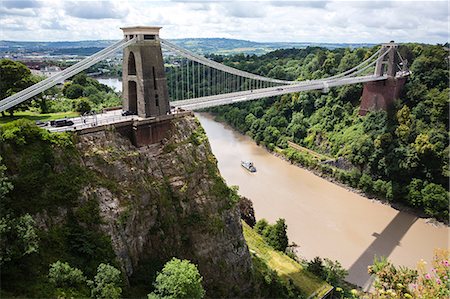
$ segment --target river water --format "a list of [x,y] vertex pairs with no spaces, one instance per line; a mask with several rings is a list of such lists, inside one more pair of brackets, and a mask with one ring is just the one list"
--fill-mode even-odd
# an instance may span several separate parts
[[98,78],[94,78],[101,83],[106,85],[112,88],[117,92],[121,92],[122,90],[122,81],[116,78],[106,78],[96,77]]
[[[396,264],[414,268],[420,259],[431,261],[434,248],[445,248],[449,246],[449,228],[444,226],[435,226],[410,214],[398,211],[386,205],[373,201],[317,176],[310,172],[274,156],[255,144],[249,137],[238,133],[228,126],[215,121],[209,114],[197,113],[198,117],[207,134],[212,150],[218,161],[218,167],[227,184],[239,186],[239,193],[253,201],[256,219],[266,218],[271,224],[279,218],[284,218],[287,222],[289,241],[297,243],[299,256],[309,259],[319,256],[337,260],[349,271],[348,281],[366,288],[370,287],[370,278],[367,272],[367,266],[372,264],[374,256],[386,256]],[[121,91],[123,83],[115,78],[97,78],[100,82]],[[240,160],[252,160],[258,171],[253,175],[240,166]]]
[[[309,259],[319,256],[337,260],[349,270],[348,281],[363,287],[369,287],[370,283],[367,266],[372,264],[374,256],[386,256],[396,264],[414,268],[420,259],[431,261],[434,248],[447,248],[449,240],[449,228],[442,226],[437,227],[408,213],[398,211],[386,205],[368,199],[291,164],[267,152],[248,137],[238,133],[227,125],[217,122],[209,114],[196,114],[205,130],[210,142],[212,150],[218,161],[218,167],[227,184],[239,186],[239,193],[253,201],[256,219],[266,218],[271,224],[281,217],[286,219],[289,241],[297,243],[299,256]],[[252,160],[257,168],[257,173],[251,174],[239,165],[241,160]]]

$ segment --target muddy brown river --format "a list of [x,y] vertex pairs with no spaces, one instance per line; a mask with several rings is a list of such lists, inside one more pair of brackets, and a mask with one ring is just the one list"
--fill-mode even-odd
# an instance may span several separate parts
[[[370,286],[370,278],[367,272],[367,266],[371,264],[375,255],[387,257],[397,265],[414,267],[420,259],[431,261],[434,248],[447,248],[449,243],[449,228],[442,225],[436,226],[405,212],[400,212],[386,205],[371,200],[328,181],[304,169],[295,166],[269,153],[264,148],[257,146],[249,137],[238,133],[226,125],[215,121],[209,114],[196,114],[207,133],[212,149],[218,161],[219,169],[227,184],[239,186],[239,193],[253,201],[256,219],[266,218],[271,223],[283,217],[287,222],[289,241],[297,243],[299,256],[309,259],[319,256],[340,261],[343,266],[349,270],[348,281],[366,288]],[[249,160],[254,162],[258,172],[252,174],[239,165],[241,160]]]

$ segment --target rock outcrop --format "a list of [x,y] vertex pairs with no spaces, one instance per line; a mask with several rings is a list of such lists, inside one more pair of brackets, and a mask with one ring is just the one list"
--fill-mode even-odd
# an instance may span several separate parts
[[94,199],[98,200],[100,215],[102,219],[101,230],[111,238],[113,250],[127,276],[131,276],[143,260],[154,259],[167,262],[172,256],[189,259],[197,264],[204,279],[204,283],[208,296],[244,296],[251,286],[251,258],[242,231],[239,208],[230,199],[230,191],[219,174],[214,157],[203,129],[193,115],[172,120],[170,137],[157,144],[137,148],[133,146],[129,140],[112,129],[78,136],[76,146],[81,156],[81,163],[101,181],[101,188],[98,184],[85,186],[81,193],[81,203]]

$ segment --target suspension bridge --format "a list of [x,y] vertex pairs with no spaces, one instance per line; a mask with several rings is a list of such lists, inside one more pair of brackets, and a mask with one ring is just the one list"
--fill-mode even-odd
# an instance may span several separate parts
[[409,75],[407,64],[398,51],[398,44],[392,42],[384,44],[368,58],[356,66],[344,72],[323,79],[300,81],[291,81],[267,77],[237,69],[220,63],[180,47],[169,41],[159,37],[160,27],[146,27],[140,26],[122,28],[125,38],[48,78],[0,101],[0,113],[31,99],[46,90],[68,79],[108,57],[115,55],[118,51],[123,50],[123,109],[143,119],[170,114],[173,107],[185,110],[193,110],[247,101],[303,91],[320,90],[327,92],[329,88],[353,84],[364,83],[363,102],[366,97],[366,104],[361,104],[366,110],[384,108],[390,100],[397,96],[402,84],[397,83]]

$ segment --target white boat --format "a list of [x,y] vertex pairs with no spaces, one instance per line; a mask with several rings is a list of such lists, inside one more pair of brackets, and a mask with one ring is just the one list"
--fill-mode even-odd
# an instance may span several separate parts
[[256,168],[254,166],[252,162],[248,161],[241,161],[241,166],[245,168],[247,170],[253,173],[254,172],[256,172]]

